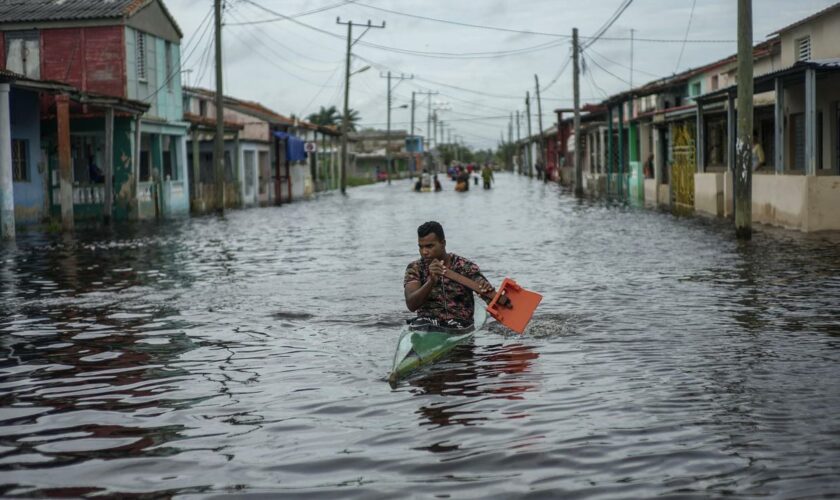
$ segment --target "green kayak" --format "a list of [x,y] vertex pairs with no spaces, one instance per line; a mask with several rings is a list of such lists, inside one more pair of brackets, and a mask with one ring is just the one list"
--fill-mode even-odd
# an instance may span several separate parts
[[476,307],[473,326],[461,329],[452,329],[437,327],[407,325],[402,329],[398,341],[391,372],[388,378],[389,383],[393,386],[400,380],[419,368],[433,363],[449,353],[456,347],[472,339],[476,331],[480,330],[485,324],[487,317],[486,311],[481,307]]

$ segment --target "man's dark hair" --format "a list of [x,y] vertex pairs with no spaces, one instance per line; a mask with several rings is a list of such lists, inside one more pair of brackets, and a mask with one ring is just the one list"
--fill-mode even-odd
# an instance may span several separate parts
[[444,241],[445,239],[444,231],[440,223],[433,221],[428,221],[419,226],[417,231],[418,233],[418,237],[422,238],[432,233],[436,235],[440,241]]

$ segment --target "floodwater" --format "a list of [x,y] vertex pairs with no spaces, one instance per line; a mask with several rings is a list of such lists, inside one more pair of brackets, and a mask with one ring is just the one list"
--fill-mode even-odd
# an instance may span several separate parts
[[[20,232],[16,246],[0,246],[0,496],[214,497],[219,496],[389,498],[636,497],[808,497],[840,494],[840,236],[808,235],[760,227],[751,243],[737,243],[728,223],[575,199],[552,184],[501,174],[494,190],[454,193],[448,180],[442,193],[412,193],[408,181],[350,189],[346,198],[331,193],[311,202],[117,229],[78,231],[76,236]],[[452,357],[392,389],[386,381],[400,326],[409,315],[403,304],[402,279],[406,264],[417,257],[415,227],[432,218],[444,223],[449,250],[475,260],[494,284],[508,276],[545,297],[526,334],[520,337],[493,323]]]

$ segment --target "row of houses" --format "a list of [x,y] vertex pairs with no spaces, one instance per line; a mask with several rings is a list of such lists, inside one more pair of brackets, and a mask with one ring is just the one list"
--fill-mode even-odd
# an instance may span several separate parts
[[[736,133],[737,59],[735,55],[613,95],[598,104],[583,106],[581,121],[581,167],[583,171],[583,191],[589,195],[614,197],[645,206],[724,217],[732,216]],[[805,231],[840,230],[840,2],[769,35],[766,40],[754,47],[754,138],[756,163],[752,183],[752,218],[756,222]],[[520,142],[517,163],[520,172],[534,176],[541,143],[546,148],[545,165],[548,176],[565,184],[573,184],[574,132],[571,110],[557,109],[557,124],[541,137],[534,136]]]
[[[76,0],[69,2],[30,0],[0,5],[0,142],[0,208],[3,236],[13,238],[16,226],[59,219],[66,229],[81,220],[138,220],[181,216],[217,206],[219,194],[225,207],[245,207],[280,204],[307,197],[314,192],[338,187],[339,133],[335,126],[320,126],[276,112],[256,102],[224,96],[224,188],[218,190],[213,170],[213,147],[216,131],[215,92],[182,86],[181,41],[184,35],[162,0]],[[383,158],[392,154],[399,161],[406,161],[405,132],[394,134],[396,150],[389,154],[371,148],[365,132],[351,138],[351,160],[348,175],[375,179],[375,169],[384,167]]]

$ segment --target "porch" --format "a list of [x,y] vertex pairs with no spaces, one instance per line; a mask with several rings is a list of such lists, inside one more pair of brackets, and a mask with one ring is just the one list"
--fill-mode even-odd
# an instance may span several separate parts
[[[803,231],[840,230],[840,103],[840,60],[797,62],[791,67],[754,78],[755,103],[754,140],[758,147],[754,151],[754,170],[752,176],[752,217],[754,222]],[[697,212],[714,216],[730,216],[733,212],[733,180],[736,112],[734,102],[738,88],[732,87],[704,96],[698,100],[698,130],[702,131],[697,150],[698,159],[695,177],[695,207]],[[725,112],[725,132],[714,112],[716,108]],[[721,156],[715,151],[725,147],[726,155],[725,165],[715,159]]]

